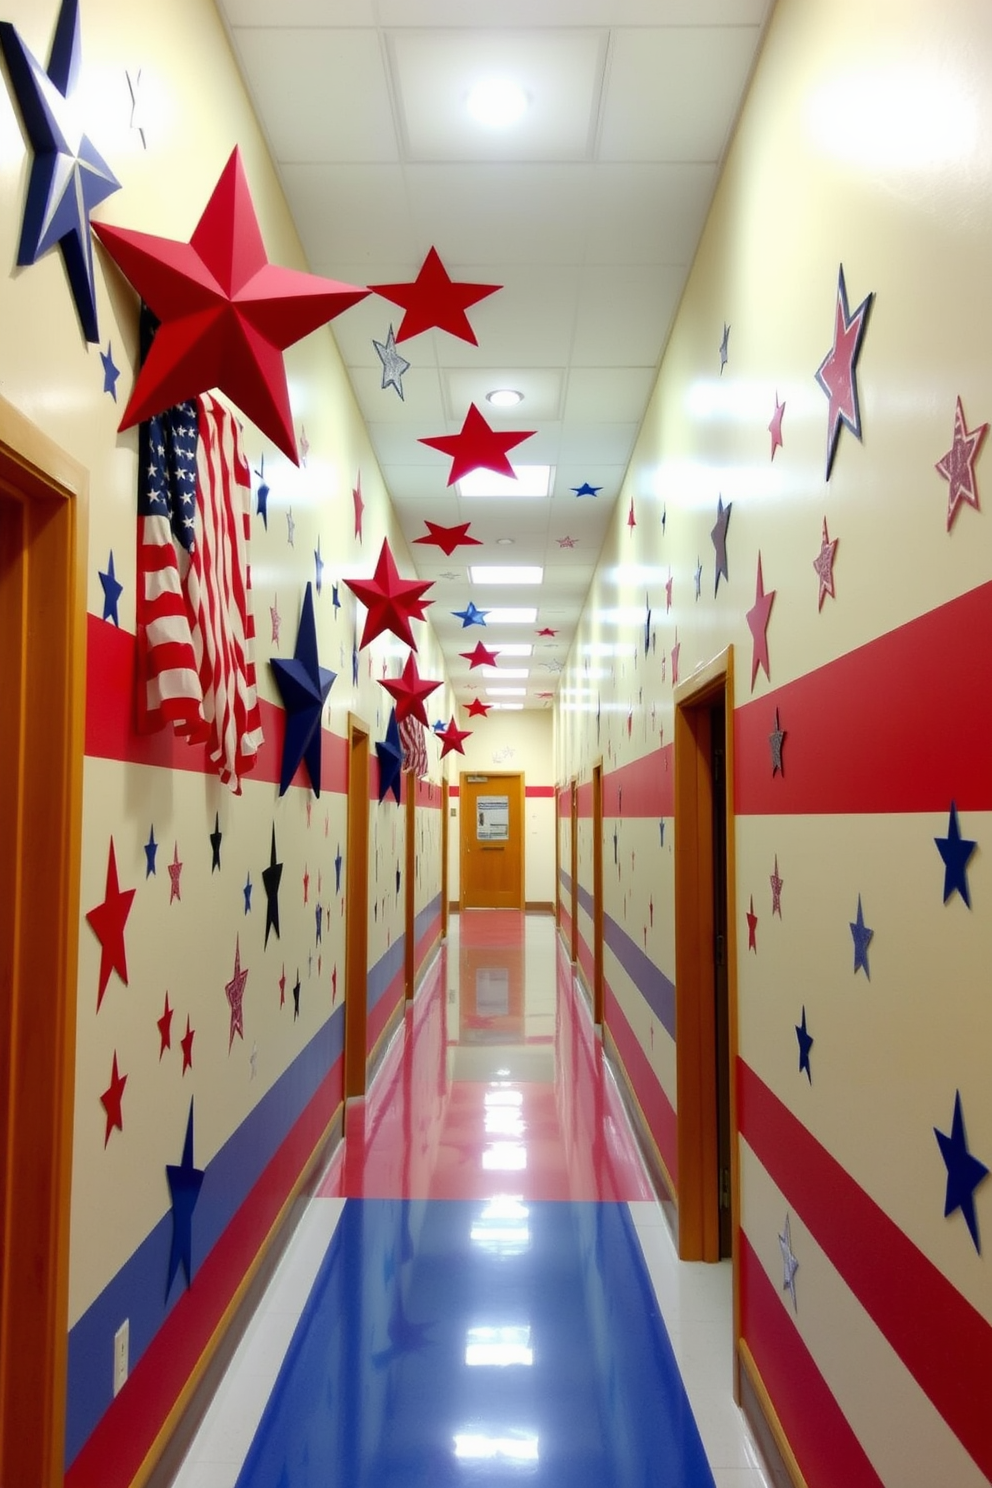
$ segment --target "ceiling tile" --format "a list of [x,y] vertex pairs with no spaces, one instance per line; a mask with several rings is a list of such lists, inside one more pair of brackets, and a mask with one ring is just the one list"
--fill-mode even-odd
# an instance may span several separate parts
[[[462,418],[470,403],[474,402],[492,426],[500,428],[515,425],[533,424],[534,420],[558,420],[561,415],[563,368],[516,368],[449,368],[442,371],[450,415]],[[487,402],[487,393],[496,389],[514,389],[524,395],[522,403],[510,409],[498,408]]]
[[382,163],[361,166],[312,163],[283,163],[278,171],[312,271],[330,273],[332,277],[346,278],[345,265],[354,276],[352,283],[393,282],[379,275],[415,258],[417,252],[409,214],[406,208],[401,167]]
[[418,165],[407,168],[411,209],[419,237],[426,247],[434,242],[445,263],[488,265],[502,269],[506,265],[574,265],[584,263],[587,222],[597,169],[593,165],[492,163],[481,165]]
[[376,0],[334,0],[331,6],[327,0],[279,0],[278,11],[274,9],[273,0],[219,0],[219,8],[231,26],[264,26],[273,29],[309,26],[327,26],[331,14],[334,26],[373,26],[376,20]]
[[436,368],[411,368],[401,377],[405,397],[401,400],[392,386],[382,387],[382,365],[377,361],[376,368],[355,367],[351,368],[351,382],[363,417],[368,425],[399,424],[409,427],[411,419],[416,419],[425,427],[431,427],[444,417],[442,393]]
[[488,366],[545,368],[565,365],[570,357],[582,272],[579,266],[552,268],[540,265],[507,264],[485,267],[473,262],[473,267],[459,270],[456,277],[503,284],[501,291],[471,308],[470,317],[479,344],[478,348],[449,336],[438,339],[438,355],[442,366],[475,368],[483,355]]
[[574,338],[573,361],[576,366],[599,367],[644,365],[660,357],[682,288],[685,275],[677,269],[617,268],[598,267],[586,270]]
[[636,264],[681,265],[688,268],[692,260],[717,179],[717,168],[709,164],[606,164],[595,169],[583,208],[585,227],[586,261],[591,264]]
[[[757,23],[763,19],[770,0],[543,0],[539,6],[532,0],[501,0],[497,21],[503,27],[596,26],[716,25]],[[379,23],[388,27],[494,26],[494,11],[491,0],[378,0]],[[228,8],[252,8],[264,4],[266,0],[228,0]],[[295,5],[310,9],[317,0],[294,0]]]
[[651,366],[614,368],[572,368],[568,377],[565,411],[566,420],[596,423],[629,421],[633,413],[639,422],[655,382],[655,368]]
[[573,463],[581,463],[584,458],[608,459],[626,465],[631,455],[639,427],[637,423],[603,423],[589,424],[582,421],[574,421],[563,430],[561,445],[561,458]]

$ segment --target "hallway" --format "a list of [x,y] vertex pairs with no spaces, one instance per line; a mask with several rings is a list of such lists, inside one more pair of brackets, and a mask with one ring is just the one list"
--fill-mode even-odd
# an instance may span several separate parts
[[346,1136],[288,1248],[185,1461],[174,1488],[430,1488],[527,1482],[557,1488],[766,1488],[754,1447],[731,1398],[730,1268],[678,1263],[666,1221],[649,1185],[626,1115],[549,916],[478,910],[452,917],[449,938],[426,977],[365,1101],[349,1107]]

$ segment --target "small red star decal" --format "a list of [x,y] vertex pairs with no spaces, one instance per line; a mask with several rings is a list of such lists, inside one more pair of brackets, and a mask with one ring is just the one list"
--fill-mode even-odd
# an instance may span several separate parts
[[774,862],[774,869],[773,873],[770,877],[770,881],[772,893],[772,914],[778,914],[781,919],[781,894],[784,882],[780,877],[778,867],[776,854]]
[[184,1076],[187,1069],[191,1069],[193,1062],[192,1054],[195,1031],[191,1027],[190,1018],[188,1014],[185,1034],[180,1042],[183,1056],[182,1075]]
[[474,698],[468,703],[466,711],[468,717],[486,717],[492,705],[486,703],[478,698]]
[[230,1008],[229,1053],[233,1044],[233,1039],[236,1033],[244,1040],[243,1016],[243,998],[249,969],[241,969],[239,937],[236,941],[236,948],[233,977],[225,986],[225,992]]
[[549,699],[554,697],[554,691],[543,691],[536,694],[537,698],[542,699]]
[[540,637],[553,637],[557,636],[558,632],[556,629],[548,628],[537,629],[536,634]]
[[632,529],[636,526],[636,522],[633,498],[631,498],[627,521],[628,528]]
[[113,1056],[111,1083],[100,1098],[106,1112],[105,1149],[113,1129],[123,1130],[121,1102],[128,1076],[119,1074],[117,1057],[115,1049]]
[[479,345],[465,312],[470,307],[499,290],[503,286],[451,280],[436,250],[432,245],[414,282],[369,285],[371,291],[402,307],[405,313],[394,339],[399,342],[432,328],[443,330],[473,345]]
[[782,430],[782,421],[786,405],[784,401],[779,403],[776,390],[775,399],[775,411],[768,427],[771,438],[771,458],[773,461],[777,447],[783,447]]
[[826,519],[824,516],[822,529],[821,548],[818,555],[813,561],[813,566],[819,580],[818,609],[822,609],[825,596],[835,597],[833,566],[839,539],[829,539]]
[[309,884],[310,880],[307,866],[305,864],[305,868],[302,882],[303,884],[303,901],[304,905],[308,905]]
[[483,545],[481,540],[467,535],[471,522],[466,522],[449,526],[442,526],[424,518],[428,533],[413,540],[416,544],[437,545],[445,555],[450,556],[460,545]]
[[359,541],[363,541],[363,515],[365,507],[362,494],[360,470],[356,479],[356,485],[352,489],[352,494],[354,510],[354,535]]
[[856,369],[862,342],[874,296],[870,293],[852,314],[849,309],[844,272],[841,264],[839,272],[833,345],[816,372],[816,380],[829,400],[826,475],[829,480],[842,424],[846,425],[859,441],[862,436]]
[[171,1026],[174,1010],[170,1007],[168,991],[165,995],[164,1010],[162,1015],[157,1021],[157,1026],[160,1036],[160,1060],[166,1049],[171,1049]]
[[960,395],[956,402],[952,448],[937,462],[935,469],[948,483],[948,500],[946,530],[950,531],[959,507],[962,502],[979,510],[979,499],[975,475],[974,464],[990,425],[986,422],[969,431],[966,425]]
[[764,592],[761,555],[759,550],[758,559],[755,603],[752,608],[746,612],[746,618],[753,640],[751,683],[751,690],[753,690],[759,666],[765,671],[766,677],[770,680],[767,632],[769,618],[776,591]]
[[758,917],[754,912],[753,895],[750,898],[750,904],[749,909],[746,913],[746,917],[748,928],[748,949],[756,952],[756,932],[758,921]]
[[491,427],[475,404],[471,403],[459,434],[422,438],[418,441],[451,457],[452,464],[447,483],[449,486],[477,469],[484,469],[515,479],[515,473],[506,452],[532,436],[537,431],[499,432]]
[[178,858],[178,847],[177,842],[174,847],[174,860],[168,867],[170,879],[170,904],[177,898],[181,903],[180,883],[181,873],[183,865]]
[[332,969],[331,983],[332,985],[332,1004],[336,1001],[337,989],[337,968],[335,963]]
[[417,650],[410,625],[410,619],[424,619],[424,609],[433,602],[422,597],[433,583],[420,581],[408,581],[400,578],[387,539],[384,539],[372,580],[343,580],[368,611],[360,644],[362,648],[388,629],[413,650]]
[[570,536],[566,536],[561,538],[556,539],[559,547],[563,549],[574,549],[578,541]]
[[308,797],[306,801],[306,823],[308,831],[311,827],[312,807],[312,798]]
[[125,939],[125,927],[135,894],[135,889],[120,891],[113,838],[110,840],[104,902],[86,913],[86,918],[101,944],[101,957],[98,988],[97,1010],[99,1010],[112,971],[117,971],[124,984],[128,985]]
[[453,715],[447,727],[437,731],[437,736],[442,742],[441,758],[443,759],[448,753],[454,751],[464,755],[463,740],[471,736],[471,731],[463,731],[458,729]]
[[632,733],[633,713],[632,708],[629,708],[626,722],[628,737],[629,739],[631,737]]
[[395,700],[397,723],[411,716],[423,724],[425,728],[430,726],[423,701],[442,685],[442,680],[420,677],[415,658],[410,652],[399,679],[383,680],[379,683]]
[[480,640],[472,652],[458,654],[468,661],[471,669],[484,665],[497,666],[498,651],[490,650]]
[[666,613],[670,611],[672,606],[672,599],[673,577],[670,572],[665,585],[666,597]]
[[678,638],[678,633],[676,629],[676,638],[671,655],[672,677],[672,683],[673,687],[677,685],[679,680],[679,667],[681,643]]
[[281,616],[278,610],[278,599],[275,595],[275,603],[270,607],[271,627],[271,641],[274,646],[278,647],[279,643],[281,622]]
[[284,1006],[285,1002],[285,995],[286,981],[285,968],[283,963],[281,975],[278,982],[280,993],[280,1008]]

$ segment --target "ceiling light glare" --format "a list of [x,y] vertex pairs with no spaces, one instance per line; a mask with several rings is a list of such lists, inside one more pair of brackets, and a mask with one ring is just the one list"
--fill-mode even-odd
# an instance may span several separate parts
[[483,469],[478,469],[467,474],[456,483],[459,494],[463,497],[497,498],[504,497],[516,497],[545,498],[550,495],[553,479],[553,467],[547,464],[522,464],[514,467],[513,478]]
[[[489,607],[487,611],[487,625],[510,624],[535,624],[537,616],[537,607]],[[509,648],[500,648],[506,650]]]
[[524,707],[523,703],[497,702],[489,705],[494,710],[510,711],[513,710],[522,711]]
[[483,676],[488,678],[517,679],[527,679],[530,673],[528,668],[514,668],[498,666],[484,666],[480,669]]
[[[498,653],[501,659],[505,657],[528,657],[532,655],[533,647],[530,643],[499,643],[492,646]],[[487,610],[487,614],[493,612]]]
[[496,129],[509,128],[522,117],[528,107],[528,96],[520,85],[507,78],[489,78],[481,81],[474,86],[467,97],[467,107],[471,116],[484,127]]
[[512,696],[526,696],[526,688],[522,687],[487,687],[485,690],[487,696],[499,697]]
[[486,400],[495,407],[502,408],[514,407],[523,401],[524,395],[518,390],[507,388],[493,390],[486,394]]
[[[513,584],[526,585],[540,585],[543,581],[543,566],[514,566],[472,565],[469,570],[471,582],[477,584],[509,585]],[[486,616],[488,625],[492,614]]]

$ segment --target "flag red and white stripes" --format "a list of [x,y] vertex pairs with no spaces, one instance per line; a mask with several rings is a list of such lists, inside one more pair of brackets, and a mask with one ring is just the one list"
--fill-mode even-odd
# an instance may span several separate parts
[[404,765],[413,771],[416,778],[420,778],[428,772],[428,761],[424,727],[415,716],[409,715],[399,722],[399,732],[400,742],[404,752]]

